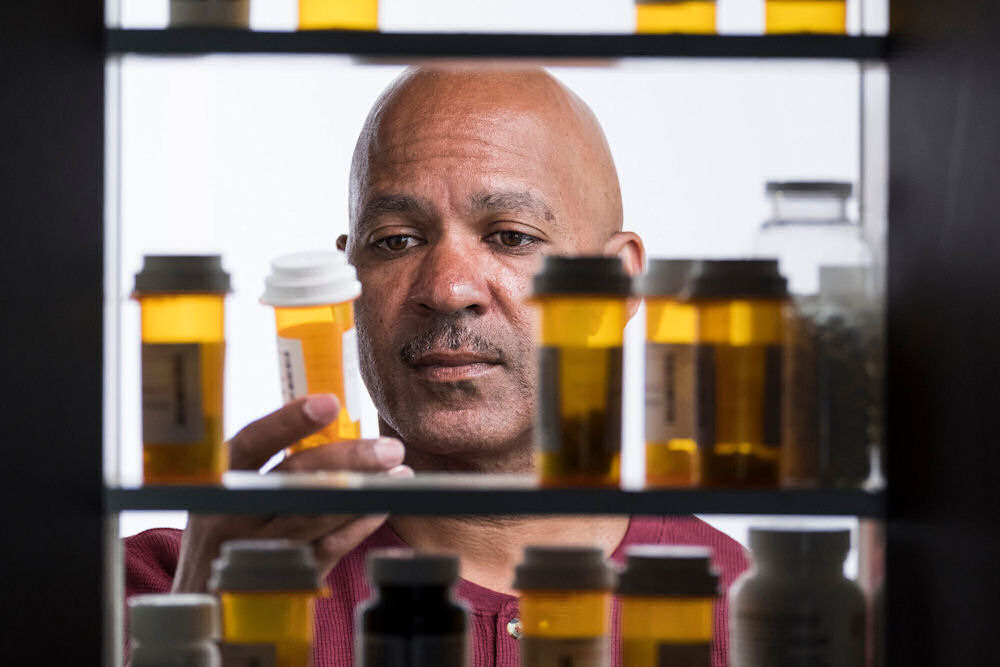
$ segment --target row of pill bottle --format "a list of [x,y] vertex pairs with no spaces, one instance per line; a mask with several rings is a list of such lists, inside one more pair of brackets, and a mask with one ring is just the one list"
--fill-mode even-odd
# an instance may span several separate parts
[[[298,0],[298,28],[303,29],[329,29],[375,31],[378,27],[378,0]],[[206,27],[218,27],[248,29],[250,24],[250,0],[169,0],[169,26],[175,28]]]
[[[635,0],[636,32],[640,34],[676,33],[683,34],[713,34],[717,32],[717,0]],[[765,31],[769,34],[798,33],[846,34],[846,0],[765,0]]]
[[516,567],[514,585],[520,595],[520,663],[522,667],[605,667],[610,664],[610,634],[612,591],[618,594],[621,606],[621,664],[630,667],[711,667],[713,604],[718,595],[718,577],[710,565],[710,551],[706,548],[656,545],[633,545],[627,549],[625,568],[617,578],[598,547],[573,546],[534,546],[525,548],[522,562]]
[[647,486],[776,486],[778,482],[781,436],[782,367],[786,311],[789,305],[787,287],[775,260],[722,260],[686,261],[654,260],[641,285],[647,300],[646,413]]
[[[218,484],[229,463],[223,432],[225,298],[231,287],[219,255],[146,255],[142,269],[135,277],[134,295],[141,307],[143,476],[144,484]],[[273,260],[262,301],[274,307],[277,332],[278,362],[284,403],[309,394],[330,393],[337,396],[341,406],[337,421],[289,448],[289,453],[322,444],[360,438],[361,391],[353,303],[362,290],[355,271],[341,251],[296,253]]]

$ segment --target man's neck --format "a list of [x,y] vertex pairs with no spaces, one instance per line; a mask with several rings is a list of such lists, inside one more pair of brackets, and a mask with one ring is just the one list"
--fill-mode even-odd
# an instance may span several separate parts
[[511,587],[514,569],[521,559],[524,547],[534,545],[591,545],[601,547],[609,557],[624,537],[628,524],[628,517],[612,516],[588,517],[458,517],[394,516],[389,519],[390,526],[407,544],[416,549],[433,552],[447,551],[457,553],[461,560],[461,576],[467,580],[493,590],[509,594],[515,594]]

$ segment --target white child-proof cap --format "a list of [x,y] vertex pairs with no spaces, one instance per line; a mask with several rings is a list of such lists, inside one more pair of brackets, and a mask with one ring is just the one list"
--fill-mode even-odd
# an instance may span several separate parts
[[265,290],[260,302],[279,307],[311,306],[345,302],[357,298],[361,292],[361,286],[354,267],[348,263],[345,254],[339,251],[311,251],[285,255],[274,259],[271,264],[271,273],[265,278]]

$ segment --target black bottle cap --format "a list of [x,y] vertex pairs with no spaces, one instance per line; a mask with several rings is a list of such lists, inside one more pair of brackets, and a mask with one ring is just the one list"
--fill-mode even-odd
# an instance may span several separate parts
[[459,575],[459,560],[457,556],[446,554],[430,554],[417,552],[409,549],[384,549],[371,552],[367,558],[367,569],[369,577],[377,586],[448,586],[455,582]]
[[534,276],[534,297],[553,295],[585,296],[589,295],[602,296],[606,295],[626,297],[632,294],[632,278],[625,271],[621,259],[615,256],[553,256],[545,256],[540,272]]
[[699,260],[692,269],[690,280],[680,297],[690,299],[730,299],[737,298],[784,299],[788,297],[787,280],[780,274],[777,259],[760,259],[758,260]]
[[516,567],[513,588],[522,591],[610,591],[613,584],[613,572],[605,562],[602,549],[595,547],[548,546],[533,546],[525,548],[522,562]]
[[674,297],[680,294],[686,285],[691,270],[696,261],[688,259],[659,259],[650,261],[646,272],[639,280],[639,293],[647,297]]
[[853,186],[852,182],[834,181],[768,181],[765,186],[765,191],[767,195],[786,194],[800,196],[822,196],[833,195],[846,198],[851,196],[853,192]]
[[145,255],[142,269],[135,277],[134,293],[138,294],[199,293],[227,293],[231,291],[230,275],[222,269],[221,255]]
[[627,548],[625,569],[619,576],[616,592],[622,595],[696,597],[714,597],[718,596],[719,575],[711,566],[711,551],[708,547],[661,545],[635,545]]

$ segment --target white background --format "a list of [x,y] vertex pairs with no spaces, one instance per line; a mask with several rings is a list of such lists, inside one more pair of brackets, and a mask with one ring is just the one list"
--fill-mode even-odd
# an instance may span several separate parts
[[[121,160],[119,252],[119,294],[110,296],[121,309],[119,408],[118,453],[109,457],[127,485],[140,479],[141,432],[139,418],[138,307],[126,298],[144,253],[220,251],[235,286],[227,311],[226,435],[280,405],[272,313],[258,302],[268,262],[274,255],[303,249],[330,248],[347,226],[347,175],[354,142],[369,107],[384,86],[402,70],[402,64],[366,64],[335,56],[213,56],[180,58],[125,57],[121,65]],[[549,70],[589,102],[608,134],[622,183],[626,227],[643,236],[650,256],[745,256],[757,227],[767,214],[762,184],[769,179],[827,179],[857,181],[859,170],[859,76],[856,64],[823,62],[643,60],[550,64]],[[509,0],[505,3],[459,0],[381,1],[380,22],[384,30],[508,30],[629,32],[632,27],[632,0]],[[627,395],[626,465],[631,481],[641,474],[640,378],[633,376]],[[760,0],[720,1],[720,31],[755,33],[762,28]],[[292,29],[295,18],[294,1],[254,2],[252,20],[255,28]],[[127,2],[121,16],[126,27],[165,25],[166,2]],[[128,535],[151,526],[183,526],[184,513],[128,513],[122,517],[121,532]],[[745,544],[747,519],[718,517],[711,520]],[[368,435],[374,431],[374,411],[368,404],[364,426]],[[878,3],[869,3],[865,11],[879,28]],[[859,24],[858,4],[849,4],[853,29]],[[840,519],[838,525],[856,526],[854,519]]]

